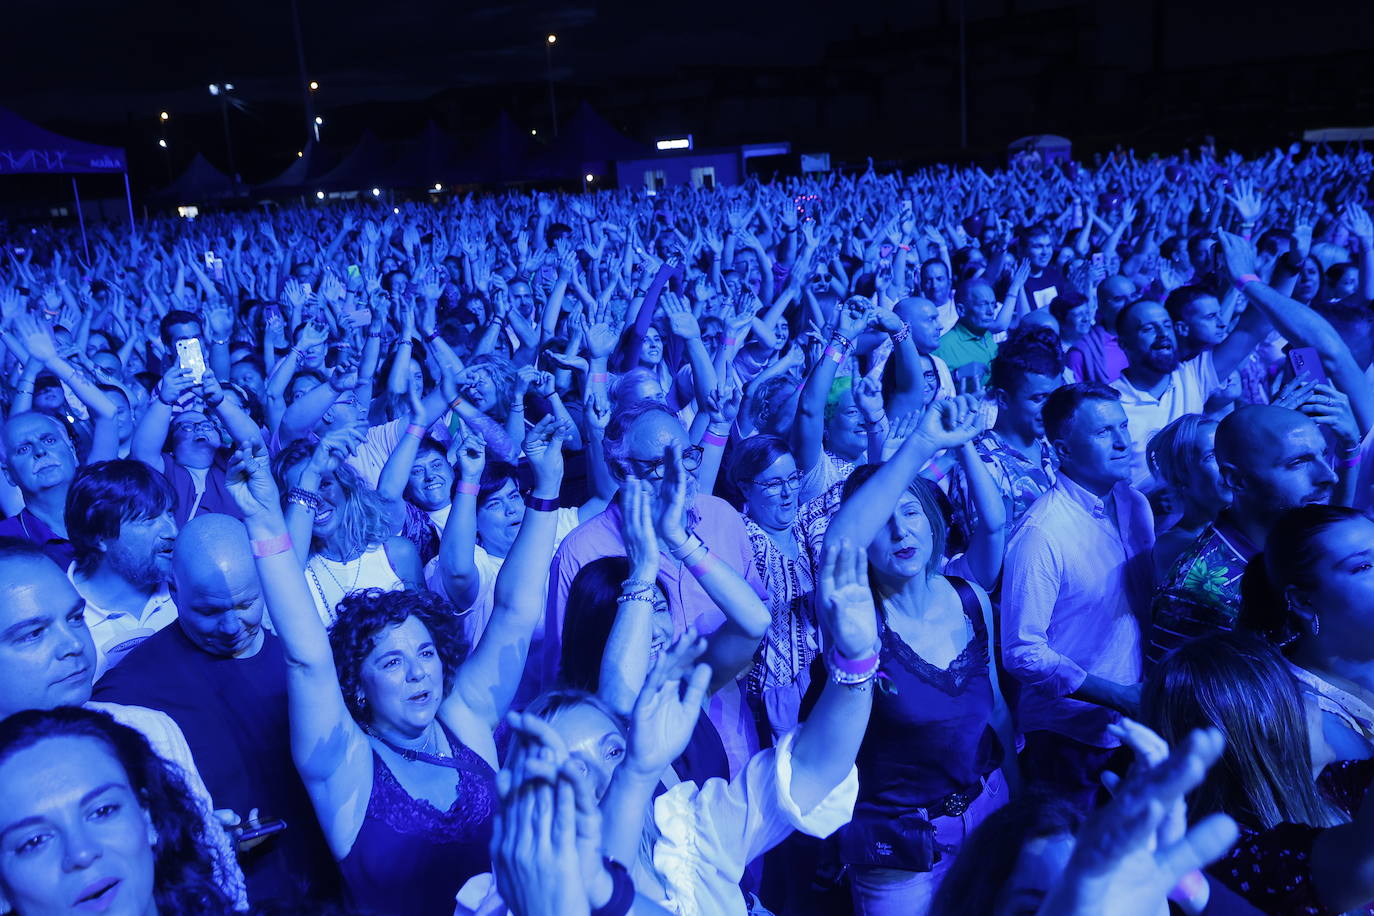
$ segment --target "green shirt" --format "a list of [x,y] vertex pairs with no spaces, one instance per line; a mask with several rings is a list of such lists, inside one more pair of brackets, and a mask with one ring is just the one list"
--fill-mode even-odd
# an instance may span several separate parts
[[998,350],[994,332],[990,330],[979,334],[967,327],[961,321],[942,337],[935,354],[946,362],[951,372],[957,373],[960,368],[969,364],[980,364],[983,368],[981,383],[983,387],[987,386],[990,374],[990,362]]

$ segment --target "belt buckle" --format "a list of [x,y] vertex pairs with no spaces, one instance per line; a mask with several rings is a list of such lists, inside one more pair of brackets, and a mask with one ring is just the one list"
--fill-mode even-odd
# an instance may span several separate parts
[[947,816],[956,817],[962,815],[970,806],[972,799],[969,793],[952,793],[945,799],[945,812]]

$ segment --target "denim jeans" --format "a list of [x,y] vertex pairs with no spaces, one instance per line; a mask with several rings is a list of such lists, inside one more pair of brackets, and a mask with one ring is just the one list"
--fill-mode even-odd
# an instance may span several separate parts
[[946,851],[929,872],[915,872],[890,868],[850,867],[849,873],[855,916],[924,916],[942,879],[967,836],[992,812],[1005,805],[1010,794],[1000,769],[985,778],[983,791],[962,815],[951,817],[938,817],[933,821],[936,845]]

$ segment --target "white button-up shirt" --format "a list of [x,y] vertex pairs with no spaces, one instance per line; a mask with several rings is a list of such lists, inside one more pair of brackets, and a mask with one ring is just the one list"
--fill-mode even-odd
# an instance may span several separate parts
[[1104,501],[1061,474],[1055,484],[1031,506],[1012,535],[1005,562],[1002,588],[1003,660],[1006,669],[1021,682],[1020,721],[1021,731],[1049,730],[1095,746],[1110,747],[1119,743],[1104,731],[1118,717],[1112,710],[1068,698],[1090,674],[1119,684],[1136,684],[1142,673],[1142,622],[1146,620],[1153,584],[1151,552],[1154,540],[1153,519],[1147,499],[1127,483],[1118,484]]

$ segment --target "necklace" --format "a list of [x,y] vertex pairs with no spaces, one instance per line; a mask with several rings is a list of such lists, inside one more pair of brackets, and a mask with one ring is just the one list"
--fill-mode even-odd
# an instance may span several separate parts
[[[362,557],[360,556],[354,560],[344,561],[335,561],[321,554],[317,556],[324,569],[346,597],[356,589],[361,574],[362,565]],[[330,565],[336,562],[345,568],[351,563],[355,563],[353,581],[349,587],[345,587],[342,582],[334,572]]]
[[[390,741],[370,726],[365,728],[366,732],[388,748],[409,762],[421,762],[457,770],[461,768],[455,756],[444,756],[440,751],[436,734],[437,720],[429,728],[429,733],[421,749],[413,749],[398,745]],[[426,748],[433,747],[432,753]]]
[[[316,555],[307,563],[305,568],[319,596],[321,605],[328,615],[330,622],[334,619],[338,601],[331,601],[322,582],[317,574],[315,560],[319,560],[321,565],[329,575],[341,592],[340,600],[350,594],[353,589],[345,588],[342,583],[329,566],[329,561],[322,555]],[[360,576],[362,564],[359,557],[353,580],[353,587],[356,588]]]

